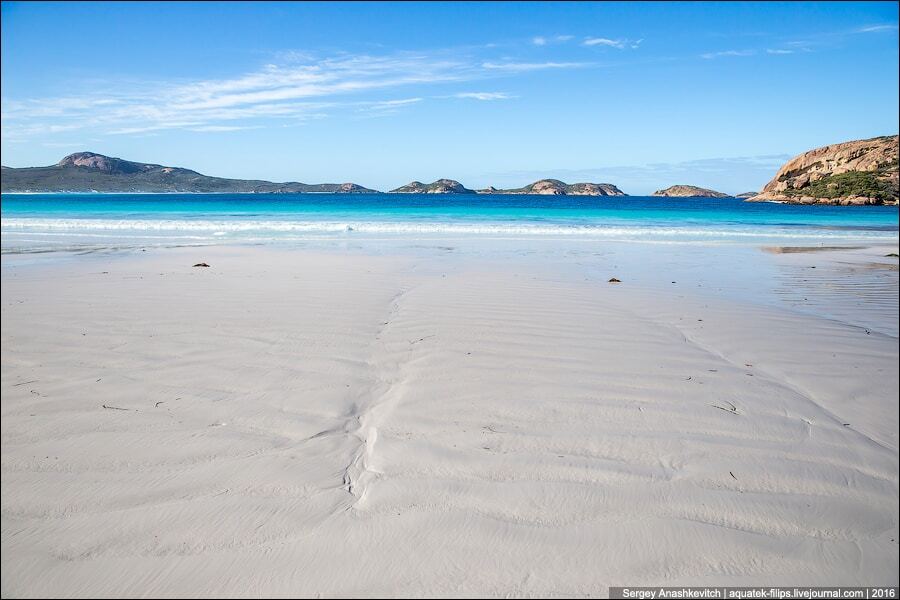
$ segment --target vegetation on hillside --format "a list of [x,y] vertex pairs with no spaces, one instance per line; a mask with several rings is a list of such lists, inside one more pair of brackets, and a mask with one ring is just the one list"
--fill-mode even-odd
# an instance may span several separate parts
[[302,193],[319,192],[342,193],[370,193],[374,191],[357,185],[327,184],[306,184],[297,182],[277,183],[260,180],[240,180],[207,176],[185,169],[173,169],[157,166],[151,169],[128,172],[108,172],[81,166],[49,166],[25,168],[3,168],[0,189],[3,193],[28,192],[63,192],[148,193],[184,192],[201,193]]
[[878,199],[884,201],[892,200],[896,197],[897,191],[893,189],[890,183],[882,179],[877,172],[863,171],[850,171],[841,174],[825,176],[800,189],[786,189],[783,193],[789,196],[805,196],[831,199],[858,196]]

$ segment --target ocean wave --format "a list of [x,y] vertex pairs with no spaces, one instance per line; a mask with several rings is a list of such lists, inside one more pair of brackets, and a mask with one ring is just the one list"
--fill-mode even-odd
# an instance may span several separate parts
[[727,226],[712,224],[708,227],[698,227],[696,223],[682,227],[670,225],[577,224],[512,222],[394,221],[314,220],[310,221],[288,220],[206,220],[162,219],[93,219],[1,218],[0,225],[5,232],[67,232],[71,233],[98,232],[156,232],[206,234],[217,237],[246,233],[290,234],[444,234],[477,235],[566,236],[626,237],[751,238],[798,238],[853,239],[864,238],[897,239],[896,233],[861,229],[855,231],[819,228],[811,226],[804,230],[794,226],[787,228],[775,226]]

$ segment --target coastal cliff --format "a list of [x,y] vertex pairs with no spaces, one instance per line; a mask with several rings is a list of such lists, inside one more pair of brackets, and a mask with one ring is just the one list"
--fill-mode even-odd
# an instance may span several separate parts
[[672,197],[704,197],[723,198],[730,196],[724,193],[709,189],[690,185],[674,185],[662,190],[658,190],[652,194],[653,196]]
[[269,181],[232,179],[207,176],[189,169],[129,161],[90,152],[81,152],[67,155],[55,165],[43,167],[14,168],[4,167],[2,171],[2,193],[31,192],[49,192],[161,193],[180,192],[205,193],[374,193],[375,191],[353,183],[306,184],[297,182],[275,183]]
[[802,204],[830,204],[849,205],[898,204],[898,136],[894,135],[829,145],[806,152],[788,161],[758,195],[748,201],[772,201]]

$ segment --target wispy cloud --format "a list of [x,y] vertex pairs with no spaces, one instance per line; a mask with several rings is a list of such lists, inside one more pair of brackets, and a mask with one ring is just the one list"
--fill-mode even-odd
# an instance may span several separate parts
[[708,60],[723,57],[742,57],[751,56],[757,53],[753,50],[725,50],[727,51],[712,52],[701,54],[700,57]]
[[203,125],[201,122],[186,122],[172,121],[170,122],[162,123],[155,125],[140,126],[132,127],[125,127],[109,130],[107,133],[111,135],[126,135],[139,134],[158,131],[168,129],[192,129]]
[[486,69],[494,71],[517,72],[523,72],[553,69],[560,69],[581,68],[590,66],[590,63],[576,62],[541,62],[537,63],[533,62],[483,62],[481,66]]
[[361,102],[357,103],[359,107],[356,112],[363,113],[369,116],[385,116],[398,113],[400,109],[423,102],[423,97],[411,97],[413,98],[398,99],[381,101]]
[[[312,61],[303,53],[280,54],[281,64],[268,64],[255,71],[231,78],[176,82],[95,82],[92,88],[82,94],[26,99],[4,97],[2,101],[2,128],[4,139],[25,139],[79,129],[107,135],[132,135],[165,130],[182,129],[200,132],[228,132],[259,126],[261,120],[287,120],[295,124],[322,117],[325,112],[359,108],[361,104],[346,97],[360,93],[375,94],[416,85],[433,85],[478,80],[502,74],[503,66],[493,70],[472,59],[447,52],[426,53],[397,53],[384,56],[346,55]],[[389,100],[367,104],[363,110],[385,114],[411,102],[407,99],[401,101]],[[529,70],[508,65],[507,71]]]
[[217,132],[229,132],[253,129],[259,129],[261,126],[236,126],[214,125],[205,125],[188,129],[191,131],[198,132],[208,132],[212,133]]
[[588,46],[604,46],[617,48],[621,49],[625,47],[625,40],[617,40],[606,38],[588,38],[584,40],[583,45]]
[[549,44],[558,43],[563,43],[573,39],[574,36],[570,35],[557,35],[553,36],[537,36],[532,39],[532,44],[539,46],[544,46]]
[[898,24],[894,23],[892,24],[879,24],[861,27],[855,30],[854,29],[854,33],[872,33],[881,32],[898,31]]
[[435,59],[421,55],[400,55],[388,57],[354,56],[331,59],[308,65],[290,66],[266,65],[262,71],[234,79],[219,81],[205,81],[184,86],[175,90],[173,107],[177,110],[198,110],[257,104],[267,102],[279,102],[420,83],[431,83],[463,80],[467,78],[465,62]]
[[[729,50],[705,53],[700,55],[702,59],[712,59],[724,57],[745,57],[764,53],[770,55],[787,55],[799,53],[809,53],[833,48],[857,35],[863,34],[896,32],[899,26],[895,23],[881,23],[838,30],[809,33],[805,34],[804,38],[777,42],[776,47],[736,50]],[[745,31],[742,35],[748,35]]]
[[455,98],[472,99],[483,101],[503,100],[512,98],[514,97],[504,92],[462,92],[454,95]]
[[832,31],[823,31],[801,38],[780,43],[781,48],[772,48],[766,49],[766,54],[781,55],[796,53],[809,53],[831,49],[849,41],[855,37],[862,34],[896,32],[898,28],[897,23],[883,23]]
[[[443,85],[510,77],[531,72],[589,67],[592,63],[547,61],[539,62],[519,62],[513,57],[485,61],[467,48],[453,51],[402,52],[381,56],[343,54],[313,61],[304,53],[288,52],[277,55],[281,62],[263,65],[259,69],[228,78],[173,82],[133,81],[92,82],[91,88],[83,92],[56,97],[2,98],[2,132],[5,140],[24,140],[49,136],[60,132],[81,130],[96,135],[139,135],[177,129],[208,133],[237,131],[267,125],[289,123],[295,125],[339,113],[395,114],[402,107],[422,101],[422,97],[382,100],[376,97],[395,93],[400,89],[415,87],[417,95],[422,86]],[[503,100],[512,97],[505,92],[459,92],[455,97],[479,100]],[[554,42],[571,36],[553,36]]]
[[795,40],[789,41],[783,44],[786,48],[794,52],[800,52],[809,53],[813,52],[813,47],[816,46],[816,43],[806,40]]
[[421,102],[424,99],[420,97],[414,97],[412,98],[401,99],[382,101],[378,101],[366,103],[368,110],[378,110],[391,109]]
[[593,47],[597,46],[602,47],[607,47],[619,49],[635,49],[639,48],[644,39],[635,40],[623,39],[614,39],[602,37],[588,37],[582,42],[582,46]]

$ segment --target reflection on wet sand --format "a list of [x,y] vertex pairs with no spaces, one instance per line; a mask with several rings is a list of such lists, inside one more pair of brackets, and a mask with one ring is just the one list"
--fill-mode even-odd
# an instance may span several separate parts
[[[781,251],[765,248],[768,252],[795,255],[778,260],[779,268],[773,288],[774,294],[793,308],[822,315],[892,336],[898,336],[898,302],[900,298],[900,276],[896,252],[878,248],[833,248],[842,251],[829,255],[824,247],[796,248],[781,247]],[[816,252],[815,260],[812,256],[802,254]]]

